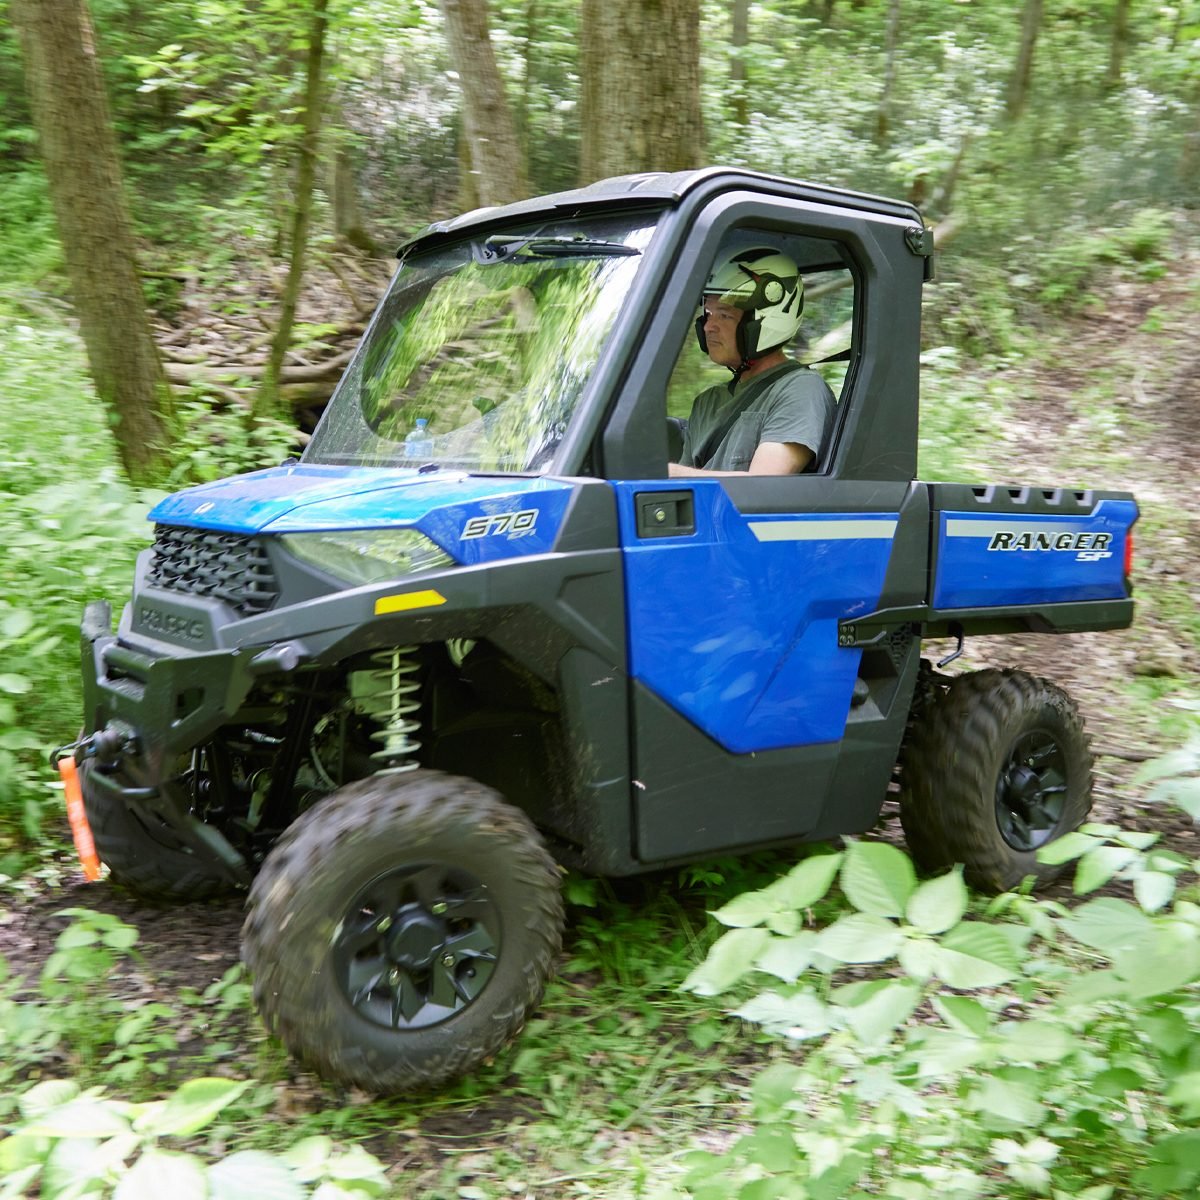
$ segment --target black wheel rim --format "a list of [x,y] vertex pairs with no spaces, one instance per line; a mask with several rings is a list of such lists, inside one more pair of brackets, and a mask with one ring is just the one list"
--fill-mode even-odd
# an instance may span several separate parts
[[399,867],[376,877],[357,893],[333,935],[332,955],[338,983],[352,1008],[365,1019],[388,1030],[422,1029],[449,1019],[476,1000],[489,981],[500,954],[500,914],[486,887],[469,872],[443,865],[426,863]]
[[1017,739],[1001,767],[996,787],[995,808],[999,831],[1008,845],[1019,851],[1033,851],[1050,841],[1057,831],[1065,806],[1068,779],[1065,753],[1054,736],[1043,730],[1032,730]]

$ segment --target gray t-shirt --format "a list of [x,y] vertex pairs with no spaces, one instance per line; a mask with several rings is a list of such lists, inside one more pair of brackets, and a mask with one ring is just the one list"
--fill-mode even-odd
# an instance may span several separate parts
[[[740,382],[731,397],[727,385],[718,385],[705,390],[695,400],[685,435],[680,464],[715,470],[746,471],[760,442],[796,443],[808,447],[815,457],[807,470],[818,470],[823,464],[835,410],[835,400],[829,387],[816,372],[789,364],[781,364],[748,381]],[[746,410],[740,414],[707,461],[696,461],[696,452],[703,449],[711,434],[720,428],[745,389],[758,389]]]

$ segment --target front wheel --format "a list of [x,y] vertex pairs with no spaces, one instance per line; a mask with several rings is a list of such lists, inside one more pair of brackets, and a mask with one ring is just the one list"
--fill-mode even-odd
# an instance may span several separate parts
[[900,816],[909,847],[918,863],[931,871],[962,862],[966,880],[980,891],[997,892],[1015,888],[1029,875],[1040,885],[1055,878],[1063,868],[1037,862],[1037,850],[1083,823],[1092,805],[1092,758],[1081,718],[1072,699],[1053,683],[1017,670],[985,670],[958,677],[923,713],[901,758]]
[[349,1083],[380,1094],[437,1086],[468,1073],[511,1041],[541,998],[561,944],[563,918],[558,870],[528,818],[481,784],[432,771],[379,775],[343,787],[297,819],[268,856],[251,889],[243,935],[243,957],[254,978],[254,996],[267,1026],[298,1059],[327,1079]]

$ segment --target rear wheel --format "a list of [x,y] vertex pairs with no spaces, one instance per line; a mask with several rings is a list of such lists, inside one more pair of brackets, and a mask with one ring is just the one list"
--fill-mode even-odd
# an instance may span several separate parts
[[956,678],[945,693],[926,708],[903,754],[901,764],[901,819],[910,849],[918,863],[930,871],[962,862],[966,881],[982,891],[997,892],[1016,887],[1028,875],[1039,884],[1049,882],[1063,869],[1037,862],[1038,849],[1082,824],[1091,807],[1092,759],[1080,715],[1072,699],[1052,682],[1016,670],[984,670]]
[[541,998],[560,947],[563,918],[557,867],[528,818],[481,784],[433,772],[420,771],[402,775],[378,775],[341,788],[298,819],[268,856],[252,887],[243,935],[243,956],[253,975],[256,1000],[267,1026],[296,1057],[324,1077],[386,1094],[439,1085],[469,1072],[512,1040]]

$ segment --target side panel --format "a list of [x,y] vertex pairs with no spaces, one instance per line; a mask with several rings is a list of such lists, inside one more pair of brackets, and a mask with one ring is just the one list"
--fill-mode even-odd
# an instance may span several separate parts
[[937,513],[935,570],[931,600],[935,610],[946,610],[1123,599],[1129,594],[1124,570],[1128,535],[1138,513],[1132,499],[1106,497],[1071,511],[980,510],[980,506],[946,509]]

